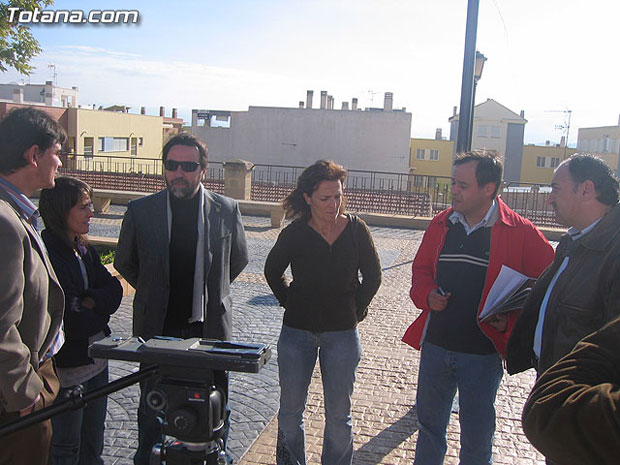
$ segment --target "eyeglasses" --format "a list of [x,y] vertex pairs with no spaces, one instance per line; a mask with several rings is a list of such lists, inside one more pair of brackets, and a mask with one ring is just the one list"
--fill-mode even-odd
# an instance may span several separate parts
[[171,171],[176,171],[178,167],[181,167],[182,171],[187,172],[195,172],[201,164],[197,162],[185,161],[166,160],[164,165],[166,170]]

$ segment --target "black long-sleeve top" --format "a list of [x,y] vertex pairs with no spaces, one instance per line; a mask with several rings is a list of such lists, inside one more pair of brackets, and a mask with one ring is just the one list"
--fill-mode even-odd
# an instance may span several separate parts
[[[381,284],[381,270],[379,258],[367,226],[362,220],[352,215],[347,215],[349,222],[342,233],[331,246],[303,220],[296,220],[282,230],[265,263],[265,277],[276,298],[285,309],[284,324],[293,328],[319,332],[352,329],[365,318],[368,306]],[[290,264],[293,280],[289,283],[284,274]]]
[[[88,278],[89,287],[85,289],[83,276],[73,248],[51,231],[46,229],[42,233],[42,238],[45,243],[52,264],[65,295],[65,310],[63,319],[65,335],[65,341],[62,347],[55,357],[56,363],[59,367],[74,367],[92,363],[92,359],[88,357],[88,351],[89,337],[103,331],[107,335],[111,334],[107,324],[111,315],[118,309],[122,298],[122,287],[117,279],[111,275],[101,263],[99,256],[94,248],[90,246],[82,250],[81,254]],[[95,307],[90,309],[82,305],[82,300],[89,296],[95,303]]]

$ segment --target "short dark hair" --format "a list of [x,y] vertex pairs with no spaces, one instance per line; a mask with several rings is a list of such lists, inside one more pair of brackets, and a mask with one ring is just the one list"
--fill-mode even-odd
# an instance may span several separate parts
[[170,138],[163,147],[163,154],[162,158],[164,165],[165,163],[169,152],[174,145],[182,145],[197,148],[199,153],[199,163],[203,169],[207,167],[208,159],[208,150],[204,142],[193,135],[188,133],[180,133]]
[[570,176],[575,186],[589,180],[593,182],[596,192],[596,197],[599,202],[605,205],[614,205],[618,202],[619,196],[619,185],[618,180],[609,166],[601,159],[590,154],[579,153],[572,156],[566,161]]
[[476,179],[479,188],[489,183],[494,183],[496,187],[493,194],[493,197],[497,196],[502,180],[503,169],[502,164],[494,152],[482,150],[463,152],[458,155],[454,162],[454,166],[458,166],[470,162],[477,162],[476,169]]
[[[340,181],[343,186],[348,172],[341,166],[330,160],[320,160],[305,169],[298,178],[296,188],[284,199],[283,204],[287,218],[300,218],[305,221],[309,220],[311,214],[311,210],[305,199],[303,194],[310,196],[315,192],[321,182],[326,181]],[[345,199],[343,194],[342,202],[339,213],[343,213],[345,206]]]
[[[39,201],[39,210],[44,221],[46,228],[50,230],[57,236],[65,240],[67,237],[67,219],[69,212],[81,199],[82,195],[86,195],[92,199],[92,190],[90,186],[82,180],[72,177],[62,176],[56,178],[54,188],[42,189]],[[80,237],[81,242],[85,242],[85,237]],[[68,245],[73,247],[73,243]]]
[[22,107],[10,111],[0,122],[0,174],[10,174],[27,165],[24,154],[32,145],[37,145],[42,152],[46,151],[56,143],[63,145],[67,139],[65,131],[57,121],[42,110],[30,107]]

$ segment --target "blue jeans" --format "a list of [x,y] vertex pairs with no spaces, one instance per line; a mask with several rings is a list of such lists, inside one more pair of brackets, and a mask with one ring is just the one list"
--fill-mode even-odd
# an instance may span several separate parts
[[318,354],[322,378],[325,402],[325,426],[321,464],[326,465],[348,465],[352,463],[353,449],[351,402],[357,367],[361,357],[361,346],[357,329],[341,331],[314,332],[283,326],[278,343],[278,357],[279,379],[281,391],[278,420],[277,465],[305,465],[305,433],[303,416],[312,375]]
[[495,428],[495,415],[494,402],[503,373],[502,363],[499,354],[480,355],[449,351],[429,343],[423,343],[419,372],[416,404],[420,427],[416,448],[415,465],[439,465],[443,463],[447,447],[446,442],[446,431],[450,415],[452,401],[458,386],[459,396],[459,419],[461,431],[460,465],[485,465],[492,464],[492,447]]
[[[89,402],[83,409],[72,410],[52,418],[51,465],[104,465],[101,455],[103,450],[105,422],[107,403],[107,397],[104,396]],[[105,386],[108,382],[108,368],[82,384],[86,392]],[[56,402],[62,401],[72,388],[61,388]]]

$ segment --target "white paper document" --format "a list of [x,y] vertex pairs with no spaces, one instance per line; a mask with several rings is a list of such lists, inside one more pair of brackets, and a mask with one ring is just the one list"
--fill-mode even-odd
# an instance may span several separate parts
[[503,313],[521,308],[528,294],[535,279],[527,276],[503,264],[497,277],[490,290],[482,310],[479,316],[479,320],[484,321],[497,314]]

